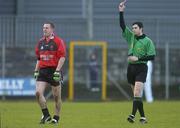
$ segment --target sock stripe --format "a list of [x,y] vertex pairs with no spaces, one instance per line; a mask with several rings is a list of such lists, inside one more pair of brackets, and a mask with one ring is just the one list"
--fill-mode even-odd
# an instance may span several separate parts
[[142,98],[140,97],[134,97],[134,100],[138,101],[142,101]]

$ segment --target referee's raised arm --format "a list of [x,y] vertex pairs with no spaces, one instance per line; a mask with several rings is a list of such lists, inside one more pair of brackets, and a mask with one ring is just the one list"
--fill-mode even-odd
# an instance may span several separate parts
[[124,2],[121,2],[119,5],[119,20],[120,26],[122,29],[124,33],[126,27],[125,25],[124,16],[124,11],[125,7]]

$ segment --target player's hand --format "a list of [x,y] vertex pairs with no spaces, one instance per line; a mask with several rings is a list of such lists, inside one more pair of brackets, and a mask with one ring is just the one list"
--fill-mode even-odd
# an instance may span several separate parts
[[55,71],[53,75],[53,79],[56,81],[60,81],[61,79],[61,75],[60,71]]
[[134,56],[129,56],[128,59],[128,61],[133,62],[138,61],[138,57]]
[[39,75],[39,71],[34,71],[34,77],[36,80]]
[[125,2],[124,1],[120,3],[119,6],[119,11],[122,12],[124,11],[125,7]]

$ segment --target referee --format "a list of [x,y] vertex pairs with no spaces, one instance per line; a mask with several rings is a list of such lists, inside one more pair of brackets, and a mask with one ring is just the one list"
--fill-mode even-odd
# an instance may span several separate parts
[[[44,124],[47,122],[54,124],[58,123],[60,117],[61,101],[61,89],[62,79],[61,70],[63,65],[65,61],[66,50],[65,45],[63,40],[54,34],[54,28],[55,28],[54,24],[50,22],[46,22],[43,26],[43,31],[44,35],[40,40],[36,46],[35,51],[37,57],[37,61],[34,72],[34,76],[36,80],[36,97],[42,111],[43,115],[40,121],[40,124]],[[55,107],[53,119],[51,121],[51,116],[50,116],[44,95],[45,90],[47,86],[51,85],[52,92],[54,99],[55,103]]]
[[141,116],[139,121],[143,124],[147,123],[147,120],[145,116],[142,99],[142,93],[145,80],[146,82],[147,70],[147,65],[146,65],[148,60],[154,60],[156,52],[155,51],[155,47],[153,43],[150,38],[149,38],[144,34],[143,33],[143,26],[142,22],[134,22],[132,25],[132,31],[125,25],[124,16],[123,17],[125,7],[124,2],[121,2],[119,5],[119,16],[120,26],[122,30],[122,34],[128,44],[128,64],[127,75],[128,83],[131,85],[133,93],[134,99],[133,97],[132,113],[128,116],[127,120],[131,123],[134,123],[137,110],[139,111],[140,115]]

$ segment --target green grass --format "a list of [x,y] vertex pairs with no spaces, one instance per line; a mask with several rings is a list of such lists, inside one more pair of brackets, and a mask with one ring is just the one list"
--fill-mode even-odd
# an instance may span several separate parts
[[[49,125],[51,124],[39,125],[38,123],[41,116],[41,112],[38,105],[35,101],[12,101],[14,102],[6,101],[4,102],[0,101],[1,124],[1,128],[51,128],[55,127],[62,128],[180,128],[180,102],[176,101],[171,101],[167,102],[161,101],[157,101],[151,104],[144,103],[145,110],[148,121],[148,124],[142,125],[138,122],[139,118],[139,113],[136,117],[136,122],[133,124],[129,124],[126,120],[127,116],[131,110],[131,102],[63,102],[61,121],[58,126]],[[53,102],[48,102],[49,109],[52,115],[53,113]]]

